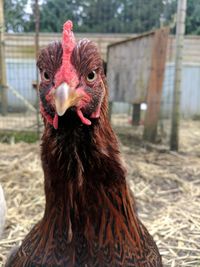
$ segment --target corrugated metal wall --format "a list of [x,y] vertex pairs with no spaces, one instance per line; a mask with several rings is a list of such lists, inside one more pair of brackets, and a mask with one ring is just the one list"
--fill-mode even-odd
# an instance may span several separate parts
[[[36,64],[34,59],[7,59],[6,62],[7,77],[7,81],[8,85],[13,87],[17,92],[33,105],[37,104],[36,103],[37,98],[36,93],[33,88],[32,84],[36,79]],[[10,89],[8,89],[8,109],[13,112],[16,111],[22,111],[26,110],[26,108],[23,101],[16,97]]]
[[[181,94],[181,116],[185,118],[193,118],[197,116],[200,116],[200,65],[188,64],[184,64],[183,69],[182,75]],[[162,101],[162,114],[164,117],[168,117],[171,115],[173,96],[174,75],[175,69],[174,64],[168,64],[166,68],[165,79],[163,88]]]

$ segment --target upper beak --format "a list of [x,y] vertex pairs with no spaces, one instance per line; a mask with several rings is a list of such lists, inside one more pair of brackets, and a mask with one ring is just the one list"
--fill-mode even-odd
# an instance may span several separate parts
[[75,90],[71,89],[67,83],[64,82],[58,86],[55,90],[54,95],[56,111],[59,116],[63,116],[67,109],[77,104],[81,98],[82,97],[78,94],[77,94]]

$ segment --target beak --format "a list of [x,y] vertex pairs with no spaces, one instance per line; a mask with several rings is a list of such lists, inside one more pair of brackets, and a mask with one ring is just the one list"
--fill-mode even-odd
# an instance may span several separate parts
[[81,98],[81,96],[77,94],[75,90],[71,89],[68,84],[64,82],[56,88],[55,89],[54,95],[56,111],[59,116],[63,116],[67,109],[68,109],[73,106],[74,106],[78,103]]

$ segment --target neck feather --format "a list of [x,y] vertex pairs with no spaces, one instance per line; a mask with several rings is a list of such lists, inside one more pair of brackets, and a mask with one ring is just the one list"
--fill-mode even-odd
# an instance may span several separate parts
[[67,195],[69,198],[72,194],[83,193],[89,183],[97,186],[115,186],[125,182],[125,170],[120,159],[117,139],[106,116],[101,116],[98,120],[94,120],[92,126],[86,126],[81,124],[74,118],[69,122],[67,127],[56,130],[50,125],[46,125],[42,141],[42,162],[45,178],[45,191],[48,205],[52,205],[57,202],[60,197]]
[[[41,223],[41,230],[48,224],[50,229],[60,229],[61,236],[66,235],[67,244],[71,244],[71,242],[76,242],[76,235],[81,233],[86,238],[89,243],[93,241],[97,238],[100,245],[104,242],[103,238],[108,231],[111,242],[124,242],[124,236],[126,236],[127,250],[134,245],[141,249],[140,234],[140,229],[137,217],[133,211],[133,204],[130,198],[125,179],[125,170],[120,160],[117,140],[106,117],[101,118],[93,122],[92,126],[88,127],[73,119],[68,125],[67,129],[61,128],[55,130],[49,125],[46,126],[42,140],[42,161],[45,178],[46,205],[44,217]],[[112,222],[108,230],[107,225],[108,220]],[[94,244],[91,243],[91,249]]]

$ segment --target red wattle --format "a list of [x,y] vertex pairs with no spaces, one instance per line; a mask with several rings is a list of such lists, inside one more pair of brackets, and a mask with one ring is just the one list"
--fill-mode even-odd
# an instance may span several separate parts
[[85,118],[81,110],[79,110],[81,109],[77,110],[77,114],[79,117],[82,123],[86,125],[91,125],[91,121],[89,119]]
[[58,129],[58,116],[56,113],[53,120],[53,125],[54,129]]
[[97,108],[97,110],[91,114],[90,118],[99,118],[100,116],[101,106],[100,104]]

